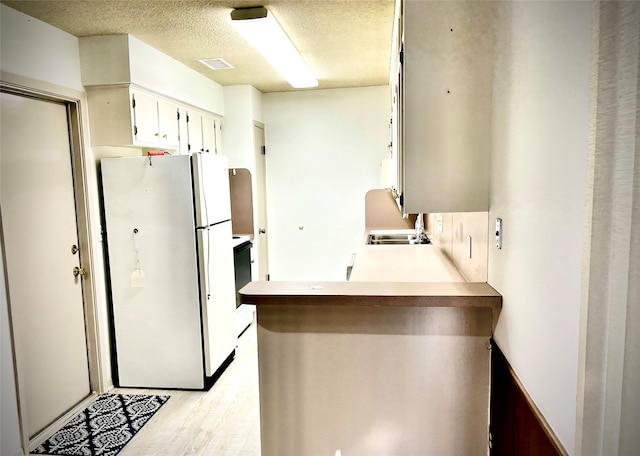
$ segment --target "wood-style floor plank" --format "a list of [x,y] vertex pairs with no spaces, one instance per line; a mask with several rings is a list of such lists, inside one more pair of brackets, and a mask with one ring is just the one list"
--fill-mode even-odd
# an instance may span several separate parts
[[146,394],[167,395],[172,396],[117,456],[260,456],[260,438],[256,328],[254,322],[240,337],[234,360],[208,392],[125,388],[115,388],[110,392],[122,394]]
[[113,393],[154,394],[172,396],[121,452],[118,456],[198,456],[202,455],[239,456],[260,456],[260,439],[257,356],[255,323],[240,337],[235,359],[208,392],[201,392],[168,390],[115,388]]

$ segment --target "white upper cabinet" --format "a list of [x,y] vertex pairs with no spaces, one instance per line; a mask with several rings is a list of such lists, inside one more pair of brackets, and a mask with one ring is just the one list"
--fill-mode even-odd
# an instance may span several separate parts
[[203,152],[207,153],[220,154],[221,150],[218,146],[220,139],[220,133],[218,133],[220,129],[221,119],[217,116],[197,110],[192,109],[188,111],[187,129],[188,127],[188,148],[189,152]]
[[203,136],[202,131],[202,121],[201,119],[202,115],[198,111],[192,110],[188,110],[187,115],[188,147],[190,153],[204,152]]
[[173,144],[176,148],[179,144],[179,120],[180,110],[177,104],[161,100],[158,100],[157,104],[158,110],[158,133],[161,144]]
[[149,92],[132,85],[112,85],[106,86],[87,87],[92,146],[125,146],[156,147],[184,154],[199,152],[220,153],[218,146],[220,118],[210,113],[178,103],[166,97]]
[[202,131],[203,145],[205,152],[216,153],[215,134],[215,125],[216,121],[213,117],[206,115],[202,115],[201,119],[202,123]]
[[179,108],[177,104],[162,100],[155,97],[139,91],[132,92],[132,103],[134,118],[134,133],[135,139],[134,143],[143,145],[147,144],[155,146],[165,147],[171,149],[177,149],[179,144],[179,126],[178,122]]
[[115,146],[130,145],[148,147],[158,147],[177,151],[179,145],[179,105],[163,98],[130,86],[87,87],[92,145],[97,146]]
[[492,2],[427,2],[420,0],[403,0],[401,55],[397,82],[398,110],[395,114],[399,129],[396,149],[400,175],[398,181],[404,213],[467,212],[488,211],[489,200],[492,65],[493,59]]

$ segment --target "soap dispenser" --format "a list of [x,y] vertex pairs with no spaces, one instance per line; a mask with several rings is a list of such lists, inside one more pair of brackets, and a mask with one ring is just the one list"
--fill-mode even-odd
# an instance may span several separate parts
[[424,235],[424,226],[423,213],[419,213],[416,218],[415,225],[416,236],[419,242],[423,241]]

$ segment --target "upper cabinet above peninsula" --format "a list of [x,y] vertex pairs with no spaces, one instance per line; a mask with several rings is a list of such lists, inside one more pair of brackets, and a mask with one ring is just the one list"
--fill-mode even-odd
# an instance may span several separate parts
[[397,188],[403,213],[473,212],[487,211],[489,204],[492,69],[493,65],[493,6],[491,2],[427,2],[420,0],[398,0],[396,27],[397,58],[392,85],[393,93],[393,154],[398,166]]

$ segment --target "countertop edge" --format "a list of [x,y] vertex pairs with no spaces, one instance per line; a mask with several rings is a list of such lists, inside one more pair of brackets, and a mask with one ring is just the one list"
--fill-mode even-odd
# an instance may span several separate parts
[[387,282],[298,282],[256,281],[248,284],[240,290],[242,302],[259,306],[264,305],[330,305],[412,307],[488,307],[500,309],[502,304],[502,296],[487,283],[481,283]]

